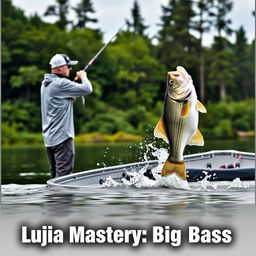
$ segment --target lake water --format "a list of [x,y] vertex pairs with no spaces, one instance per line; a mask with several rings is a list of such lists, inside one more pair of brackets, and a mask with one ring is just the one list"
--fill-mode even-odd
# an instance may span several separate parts
[[[171,224],[185,228],[191,223],[197,223],[201,225],[220,226],[230,226],[237,230],[243,230],[236,235],[238,242],[232,246],[232,255],[236,255],[234,251],[239,252],[236,246],[252,240],[250,236],[246,238],[247,234],[255,231],[255,222],[250,222],[255,216],[254,204],[255,200],[255,181],[242,182],[238,180],[231,182],[199,182],[185,186],[173,181],[166,185],[149,186],[145,184],[141,186],[120,186],[90,187],[82,189],[54,189],[47,187],[45,183],[48,178],[49,167],[44,146],[15,146],[2,148],[2,179],[1,218],[3,228],[6,224],[14,233],[21,223],[54,223],[63,226],[73,223],[86,223],[92,226],[106,226],[107,224],[116,226],[149,227],[156,223]],[[152,141],[139,144],[85,145],[76,145],[76,151],[75,172],[108,166],[154,159],[153,153],[156,147],[163,147],[164,144],[158,144]],[[250,152],[254,152],[254,142],[252,138],[243,140],[224,140],[206,141],[205,147],[187,147],[186,154],[209,151],[215,149],[231,149]],[[110,248],[104,249],[96,247],[88,255],[102,255],[102,253],[109,255],[119,255],[121,250],[124,255],[154,255],[155,253],[170,254],[170,250],[166,248],[152,247],[148,245],[137,251],[128,249]],[[65,251],[52,249],[46,255],[68,255],[77,249],[69,248]],[[218,255],[231,255],[228,250],[223,248],[223,254],[220,249]],[[15,255],[38,255],[26,249],[24,254],[12,254]],[[191,254],[190,248],[186,247],[181,251],[186,255]],[[194,250],[195,255],[200,255],[200,247]],[[82,253],[80,247],[76,255],[87,255]],[[211,250],[206,254],[211,255],[215,254],[215,250]],[[247,226],[247,220],[252,224]]]
[[[167,148],[166,144],[154,140],[152,141],[146,141],[142,143],[118,144],[76,145],[75,167],[74,172],[78,172],[98,168],[135,162],[146,160],[150,160],[157,159],[152,154],[156,148]],[[19,184],[45,184],[49,177],[49,166],[44,146],[9,146],[7,147],[2,147],[2,184],[8,184],[12,183]],[[230,149],[248,152],[254,152],[254,142],[253,138],[246,138],[248,139],[232,140],[213,140],[205,141],[205,147],[187,146],[185,150],[185,154],[190,154],[209,151],[211,150]]]

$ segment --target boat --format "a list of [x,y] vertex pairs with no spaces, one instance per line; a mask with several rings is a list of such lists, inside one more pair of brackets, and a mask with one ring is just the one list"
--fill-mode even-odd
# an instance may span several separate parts
[[[255,154],[253,153],[230,150],[216,150],[207,152],[188,155],[184,156],[184,160],[187,168],[187,182],[197,182],[207,178],[208,181],[232,181],[238,178],[243,181],[255,180]],[[143,175],[154,180],[154,173],[151,171],[160,164],[159,160],[151,160],[149,161],[139,162],[90,170],[85,171],[51,179],[47,181],[48,186],[53,187],[79,188],[89,186],[101,186],[109,176],[110,177],[117,182],[122,183],[123,179],[129,180],[133,174],[142,170],[144,171]]]

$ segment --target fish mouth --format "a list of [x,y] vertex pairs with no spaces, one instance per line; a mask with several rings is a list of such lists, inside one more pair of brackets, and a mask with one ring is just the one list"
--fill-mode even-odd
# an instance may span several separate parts
[[171,71],[173,72],[169,72],[168,75],[168,81],[169,85],[173,85],[174,81],[178,79],[177,78],[180,76],[179,72],[175,71]]
[[169,78],[171,79],[175,79],[180,76],[179,72],[175,71],[169,73]]

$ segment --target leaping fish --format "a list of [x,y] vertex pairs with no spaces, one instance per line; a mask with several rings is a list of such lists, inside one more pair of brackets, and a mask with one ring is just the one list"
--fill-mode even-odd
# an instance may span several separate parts
[[169,143],[170,151],[169,156],[164,165],[162,171],[162,176],[169,175],[175,173],[181,178],[185,180],[186,178],[186,169],[183,158],[183,155],[186,145],[191,145],[204,146],[204,140],[202,135],[198,128],[198,122],[199,118],[198,112],[205,113],[207,112],[203,104],[198,101],[192,78],[182,66],[178,66],[175,71],[168,72],[167,77],[167,83],[163,114],[154,131],[154,136],[160,138]]

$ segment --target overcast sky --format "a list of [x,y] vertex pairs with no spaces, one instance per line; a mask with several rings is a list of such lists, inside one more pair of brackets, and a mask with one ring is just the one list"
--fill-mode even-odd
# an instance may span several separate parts
[[[134,0],[92,0],[93,6],[95,10],[95,14],[92,16],[98,18],[97,28],[100,28],[104,33],[105,40],[108,40],[124,23],[125,19],[129,19],[131,16],[131,10]],[[237,29],[242,25],[245,29],[250,42],[255,36],[255,28],[254,19],[252,15],[252,12],[255,8],[253,0],[234,0],[233,11],[228,15],[232,20],[232,28]],[[155,36],[159,28],[156,24],[160,24],[160,17],[162,14],[162,10],[161,5],[166,5],[170,0],[137,0],[140,6],[142,17],[144,18],[145,24],[150,26],[147,31],[150,36]],[[26,15],[31,15],[37,12],[41,17],[49,5],[55,4],[56,0],[12,0],[14,4],[25,11]],[[204,37],[204,45],[210,45],[212,41],[212,37],[215,32],[213,29]],[[74,6],[81,1],[79,0],[70,0],[70,5]],[[55,18],[48,18],[44,18],[45,21],[53,22]],[[69,18],[75,17],[71,11]]]

